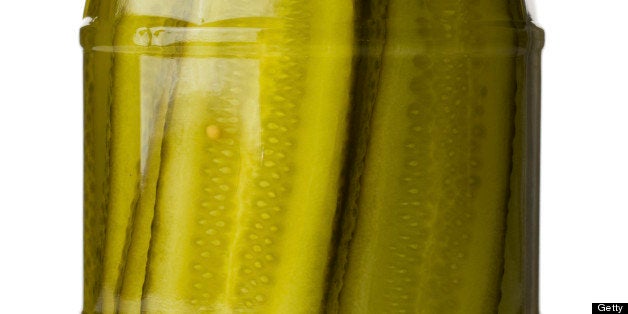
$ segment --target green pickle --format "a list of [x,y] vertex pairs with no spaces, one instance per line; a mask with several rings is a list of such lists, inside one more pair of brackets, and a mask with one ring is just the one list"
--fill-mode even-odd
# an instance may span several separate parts
[[111,1],[87,0],[85,15],[88,23],[81,30],[85,70],[84,292],[83,313],[484,313],[537,313],[538,127],[539,63],[544,34],[531,23],[521,0],[412,1],[408,0],[123,0]]
[[[243,8],[244,3],[215,0],[210,8],[204,8],[194,1],[185,1],[171,8],[173,19],[159,18],[161,7],[150,1],[130,1],[117,4],[109,45],[113,47],[109,97],[107,101],[108,143],[100,152],[108,156],[108,201],[104,210],[105,232],[101,271],[100,288],[86,293],[86,312],[113,313],[165,312],[182,313],[203,311],[218,312],[262,311],[269,312],[310,312],[322,309],[334,220],[347,131],[353,48],[353,3],[349,1],[286,1],[276,2],[272,11],[266,6]],[[177,33],[184,25],[194,29],[188,33]]]
[[[532,237],[538,227],[530,217],[523,219],[522,207],[539,201],[534,194],[535,164],[525,167],[519,162],[538,158],[538,149],[526,147],[521,138],[534,142],[532,122],[539,118],[521,115],[535,100],[526,103],[528,87],[539,83],[522,75],[531,57],[529,50],[540,50],[540,46],[530,47],[525,43],[541,35],[533,25],[528,24],[520,2],[487,0],[475,1],[391,1],[374,1],[365,9],[367,38],[375,38],[365,59],[382,66],[369,76],[379,79],[375,85],[369,80],[357,82],[357,99],[362,99],[363,113],[356,120],[369,140],[356,140],[353,146],[355,163],[350,175],[343,229],[332,287],[329,292],[330,310],[337,313],[536,313],[532,271],[521,266],[533,264],[533,258],[520,255],[524,239]],[[367,94],[372,85],[377,88],[376,97]],[[524,179],[530,182],[527,192],[522,188]]]
[[513,106],[515,90],[515,63],[512,55],[493,50],[514,47],[515,39],[512,28],[493,29],[492,22],[509,20],[508,8],[505,1],[477,1],[466,3],[457,1],[421,2],[405,0],[390,0],[387,7],[386,42],[383,52],[380,85],[371,120],[371,135],[361,182],[356,229],[350,244],[344,286],[340,296],[340,313],[436,313],[449,312],[482,313],[497,306],[502,265],[503,236],[509,188]]

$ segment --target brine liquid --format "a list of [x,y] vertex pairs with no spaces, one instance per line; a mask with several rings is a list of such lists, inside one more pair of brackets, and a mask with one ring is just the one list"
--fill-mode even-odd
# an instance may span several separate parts
[[91,1],[86,13],[94,19],[81,30],[85,67],[85,253],[84,313],[198,313],[313,313],[537,313],[539,121],[539,65],[544,33],[527,20],[519,1],[418,2],[407,0],[376,0],[357,3],[343,0],[200,1]]

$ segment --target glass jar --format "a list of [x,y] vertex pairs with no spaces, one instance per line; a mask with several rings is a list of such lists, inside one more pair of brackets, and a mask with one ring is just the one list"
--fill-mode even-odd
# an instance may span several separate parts
[[81,35],[85,67],[85,100],[84,313],[312,313],[538,313],[538,223],[540,55],[544,33],[531,22],[522,0],[373,0],[363,1],[341,0],[88,0]]

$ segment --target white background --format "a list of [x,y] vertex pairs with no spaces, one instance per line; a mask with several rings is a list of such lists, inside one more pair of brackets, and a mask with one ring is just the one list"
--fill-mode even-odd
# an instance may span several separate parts
[[[591,313],[591,302],[628,302],[628,52],[626,48],[628,0],[536,0],[536,18],[547,33],[543,64],[543,104],[541,310],[544,314]],[[78,32],[81,22],[83,0],[0,1],[0,313],[79,313],[81,304],[82,248],[82,182],[82,68]]]

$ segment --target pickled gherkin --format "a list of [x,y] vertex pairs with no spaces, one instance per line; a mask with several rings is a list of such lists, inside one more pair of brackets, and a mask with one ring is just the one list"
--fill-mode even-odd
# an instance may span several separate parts
[[162,162],[145,288],[146,311],[158,311],[168,308],[184,312],[199,311],[227,311],[308,312],[321,306],[338,188],[349,98],[352,32],[352,3],[345,1],[279,1],[276,5],[276,23],[286,24],[258,33],[260,48],[275,52],[255,58],[186,58],[182,60],[178,82],[164,138]]
[[[215,1],[208,8],[196,0],[161,6],[158,1],[132,0],[115,4],[117,16],[113,19],[109,45],[113,47],[110,75],[110,98],[107,103],[109,146],[103,149],[109,158],[108,201],[105,210],[105,228],[101,287],[86,292],[85,312],[163,312],[184,313],[201,311],[224,312],[257,311],[270,312],[309,312],[322,308],[339,187],[348,116],[353,50],[353,3],[349,1],[277,1],[271,5],[247,7],[245,2]],[[196,31],[177,33],[184,25]],[[171,19],[159,17],[164,11]]]
[[[506,238],[516,241],[524,237],[523,233],[514,234],[506,227],[515,228],[522,220],[516,217],[521,201],[520,183],[525,174],[513,162],[513,155],[519,159],[523,144],[519,141],[525,129],[515,129],[515,116],[522,122],[523,98],[528,83],[521,74],[525,69],[527,53],[522,53],[528,33],[519,2],[495,0],[465,1],[420,1],[390,0],[372,2],[366,10],[368,25],[366,38],[383,38],[372,43],[371,54],[365,57],[382,66],[367,74],[377,79],[377,94],[363,99],[364,114],[356,120],[368,134],[368,140],[355,140],[355,155],[358,165],[352,168],[345,209],[344,235],[340,241],[338,258],[329,297],[331,312],[339,313],[524,313],[523,302],[536,302],[531,296],[517,299],[524,289],[522,281],[503,282],[504,275],[523,274],[522,256],[511,254],[519,249],[511,243],[506,254]],[[356,93],[369,93],[370,80],[365,80],[356,87]],[[535,312],[533,305],[527,304],[525,313]]]
[[543,33],[531,23],[521,0],[413,1],[409,0],[88,0],[80,39],[85,51],[85,140],[84,313],[537,313],[536,292],[536,237],[538,170],[538,65]]

